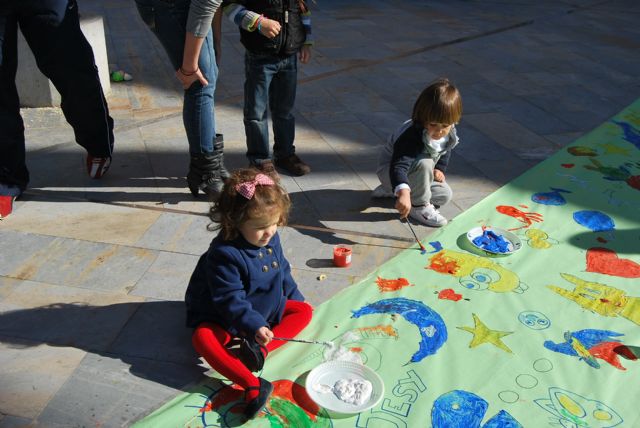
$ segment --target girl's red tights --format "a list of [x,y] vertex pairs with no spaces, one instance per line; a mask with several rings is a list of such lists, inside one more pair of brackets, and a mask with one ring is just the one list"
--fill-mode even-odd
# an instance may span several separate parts
[[[227,350],[226,346],[231,340],[232,336],[220,326],[214,323],[205,322],[198,325],[192,336],[192,342],[195,349],[207,362],[211,367],[223,376],[245,389],[249,387],[259,387],[259,381],[245,365],[235,356]],[[308,325],[312,317],[312,308],[308,303],[292,300],[287,300],[281,322],[272,329],[275,337],[293,337]],[[285,341],[271,341],[266,347],[270,352],[283,345]],[[249,401],[258,396],[258,390],[253,389],[246,392],[245,399]]]

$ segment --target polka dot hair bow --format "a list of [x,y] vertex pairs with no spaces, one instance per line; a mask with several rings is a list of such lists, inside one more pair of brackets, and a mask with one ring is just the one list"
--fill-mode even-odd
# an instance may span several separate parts
[[258,173],[253,180],[248,181],[240,183],[235,186],[235,190],[240,194],[247,199],[252,199],[255,193],[255,189],[257,185],[270,186],[276,184],[270,177],[262,173]]

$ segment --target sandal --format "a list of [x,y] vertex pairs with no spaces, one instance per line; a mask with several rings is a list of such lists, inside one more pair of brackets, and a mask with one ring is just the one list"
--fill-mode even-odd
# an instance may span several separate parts
[[268,381],[264,379],[259,377],[258,379],[260,383],[260,387],[248,387],[245,391],[255,390],[259,390],[259,395],[255,398],[248,402],[244,411],[245,416],[249,419],[253,419],[264,407],[267,401],[273,390],[273,385]]
[[251,372],[257,372],[263,369],[265,356],[268,352],[266,347],[260,344],[252,338],[242,338],[239,350],[239,358]]

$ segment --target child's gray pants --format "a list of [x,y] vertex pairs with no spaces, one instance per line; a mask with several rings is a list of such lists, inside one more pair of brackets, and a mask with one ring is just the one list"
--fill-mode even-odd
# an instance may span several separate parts
[[[449,185],[445,182],[438,182],[434,180],[434,172],[435,160],[424,155],[418,156],[409,170],[408,175],[409,185],[411,189],[411,201],[412,205],[417,206],[425,205],[431,203],[438,206],[442,206],[449,202],[452,198],[452,191]],[[377,175],[383,187],[386,191],[393,192],[391,185],[389,174],[389,164],[385,165],[380,165],[377,170]]]

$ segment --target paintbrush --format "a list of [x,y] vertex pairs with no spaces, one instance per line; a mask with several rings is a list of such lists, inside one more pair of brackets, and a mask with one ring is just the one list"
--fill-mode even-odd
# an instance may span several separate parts
[[303,343],[314,344],[318,344],[328,346],[333,346],[333,342],[329,341],[319,341],[313,340],[297,339],[291,338],[273,337],[272,339],[274,340],[287,341]]
[[[426,251],[426,249],[419,239],[418,238],[408,218],[406,218],[403,220],[405,220],[409,227],[415,239],[419,245],[421,251]],[[401,219],[401,223],[402,221],[403,219]]]

